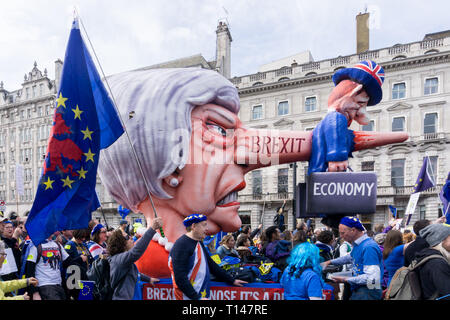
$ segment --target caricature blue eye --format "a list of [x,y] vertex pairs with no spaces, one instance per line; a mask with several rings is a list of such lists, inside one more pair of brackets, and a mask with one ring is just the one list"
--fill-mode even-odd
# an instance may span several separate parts
[[223,136],[226,137],[227,134],[225,129],[218,125],[213,123],[207,122],[206,121],[206,126],[210,129],[217,132],[218,133]]

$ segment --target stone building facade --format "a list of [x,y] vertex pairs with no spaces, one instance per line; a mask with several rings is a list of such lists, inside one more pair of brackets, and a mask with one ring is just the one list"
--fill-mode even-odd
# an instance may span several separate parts
[[[441,205],[438,195],[450,169],[450,75],[450,31],[426,35],[421,41],[373,50],[367,50],[350,55],[337,57],[315,62],[309,50],[260,67],[258,73],[229,78],[238,89],[241,101],[241,110],[239,116],[246,126],[256,128],[299,130],[304,131],[312,130],[327,112],[327,99],[333,87],[331,78],[334,72],[340,68],[349,67],[363,60],[371,59],[382,65],[386,73],[381,104],[367,108],[372,123],[364,128],[354,123],[350,129],[386,132],[399,130],[409,132],[410,138],[404,143],[354,153],[354,158],[350,159],[350,165],[354,171],[375,171],[378,177],[377,214],[361,216],[368,228],[380,223],[385,224],[389,219],[389,204],[397,206],[401,217],[406,207],[424,157],[430,157],[437,181],[436,187],[422,194],[410,224],[421,218],[433,219],[438,216]],[[55,63],[55,80],[51,80],[46,70],[40,71],[36,63],[31,71],[25,75],[21,88],[13,91],[6,90],[0,81],[0,200],[6,201],[7,213],[16,212],[22,215],[31,208],[39,181],[51,126],[57,90],[63,62],[58,59]],[[304,183],[308,162],[299,162],[294,165],[282,165],[250,172],[246,177],[247,187],[239,193],[240,208],[239,213],[244,224],[249,224],[254,228],[262,223],[265,228],[271,225],[277,207],[286,202],[286,223],[291,230],[296,222],[293,209],[294,183]],[[228,77],[231,73],[231,34],[226,22],[220,21],[217,28],[216,61],[207,61],[201,54],[142,68],[192,67],[215,70]],[[92,213],[94,217],[107,220],[109,225],[117,226],[121,217],[117,213],[117,205],[97,179],[97,191],[103,209]],[[23,194],[18,194],[16,182],[16,168],[23,171]],[[141,217],[133,213],[132,220]],[[316,225],[320,227],[320,221],[316,219]]]
[[[435,219],[442,209],[438,195],[450,169],[450,36],[447,32],[426,35],[421,41],[388,47],[320,61],[293,62],[278,69],[237,77],[230,80],[239,88],[241,103],[240,119],[249,127],[256,128],[299,130],[305,131],[312,130],[327,112],[327,99],[334,86],[332,76],[336,70],[353,65],[363,60],[373,60],[382,65],[386,74],[383,90],[383,98],[380,104],[368,108],[371,124],[363,127],[353,122],[351,129],[383,132],[396,131],[406,131],[411,136],[406,142],[354,153],[354,157],[348,162],[354,171],[375,171],[378,177],[377,202],[377,214],[360,216],[369,229],[379,223],[386,224],[390,218],[389,204],[397,207],[401,218],[405,210],[425,156],[429,156],[438,186],[421,194],[415,213],[410,222],[410,227],[418,218]],[[288,198],[285,220],[291,230],[296,224],[292,209],[294,170],[294,165],[282,165],[252,172],[246,176],[247,188],[240,192],[239,199],[241,203],[240,213],[245,221],[255,227],[261,222],[266,227],[272,224],[276,209]],[[305,182],[308,162],[298,162],[295,175],[297,183]],[[320,227],[320,219],[315,219],[316,225]]]

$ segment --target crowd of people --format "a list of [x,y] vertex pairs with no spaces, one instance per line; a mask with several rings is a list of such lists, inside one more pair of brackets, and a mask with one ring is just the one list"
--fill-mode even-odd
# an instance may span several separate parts
[[[22,217],[12,214],[8,218],[0,211],[0,300],[78,300],[80,291],[78,280],[89,280],[88,271],[96,260],[109,257],[111,282],[114,287],[112,299],[132,299],[138,272],[137,268],[134,263],[140,258],[154,234],[162,225],[161,219],[155,219],[149,229],[133,227],[126,219],[121,220],[119,225],[116,229],[104,226],[95,219],[90,221],[88,228],[75,230],[64,230],[53,234],[41,244],[35,246],[30,239],[25,228],[26,216]],[[142,281],[152,282],[156,280],[142,275]],[[70,281],[75,272],[80,273],[73,277],[75,282],[70,286]]]
[[216,252],[222,259],[227,255],[238,257],[245,263],[253,263],[258,260],[273,263],[273,268],[281,271],[279,281],[284,289],[284,298],[296,300],[328,299],[324,292],[332,290],[334,299],[349,300],[379,300],[386,299],[390,283],[399,269],[420,261],[432,255],[440,255],[444,259],[433,259],[421,266],[419,273],[423,299],[450,299],[450,226],[443,224],[446,218],[442,217],[434,221],[422,220],[415,222],[412,229],[398,230],[398,220],[392,219],[388,226],[378,225],[368,231],[356,217],[343,217],[340,222],[338,229],[327,227],[313,229],[302,221],[292,230],[281,231],[279,226],[274,225],[262,230],[262,225],[252,232],[248,225],[238,232],[224,236]]
[[[186,246],[192,246],[192,252],[204,248],[212,275],[229,283],[241,286],[247,282],[256,281],[281,283],[285,300],[322,300],[331,298],[345,300],[382,300],[389,294],[388,289],[398,270],[431,256],[439,256],[443,259],[431,259],[422,265],[419,271],[422,294],[422,299],[450,299],[450,226],[443,224],[443,217],[435,221],[421,220],[414,223],[412,230],[399,231],[396,220],[392,220],[388,226],[378,225],[372,230],[367,230],[356,217],[342,217],[338,229],[328,227],[312,228],[310,222],[300,221],[294,230],[287,230],[285,226],[273,225],[263,229],[261,224],[254,231],[247,225],[238,231],[224,235],[218,245],[206,241],[205,231],[197,222],[187,226],[187,233],[174,247],[169,261],[182,261],[188,251]],[[7,219],[1,212],[0,229],[0,299],[31,300],[78,300],[80,289],[76,286],[68,286],[71,274],[71,266],[77,266],[82,280],[88,280],[87,272],[97,259],[109,257],[111,285],[114,289],[111,299],[131,300],[133,296],[138,276],[144,281],[153,283],[158,280],[139,273],[135,263],[143,254],[156,231],[162,227],[162,219],[154,219],[150,228],[134,228],[124,219],[116,229],[106,227],[96,220],[92,220],[86,229],[61,231],[54,234],[38,246],[33,245],[25,230],[26,217],[12,215]],[[170,263],[171,270],[179,283],[174,286],[179,295],[193,299],[206,297],[189,286],[181,274],[187,271],[185,263]],[[258,272],[249,281],[248,274],[232,273],[229,265],[220,262],[234,257],[233,263]]]

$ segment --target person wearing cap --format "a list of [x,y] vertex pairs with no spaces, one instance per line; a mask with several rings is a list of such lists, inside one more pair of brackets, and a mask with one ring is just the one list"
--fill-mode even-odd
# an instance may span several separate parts
[[383,272],[382,254],[378,244],[365,233],[365,229],[358,218],[354,217],[343,217],[340,222],[339,227],[340,236],[346,241],[352,244],[353,248],[350,254],[345,256],[330,260],[324,262],[324,267],[330,264],[337,265],[352,264],[352,277],[336,276],[332,277],[332,280],[339,283],[346,283],[350,284],[351,295],[349,300],[380,300],[382,296],[381,283],[381,276]]
[[207,216],[200,214],[192,214],[185,218],[183,223],[186,228],[187,232],[178,239],[174,244],[169,256],[169,267],[171,274],[175,297],[178,300],[208,300],[210,296],[210,273],[214,275],[218,280],[223,281],[231,285],[242,286],[247,282],[237,279],[236,280],[211,259],[202,241],[206,236],[208,229]]
[[104,257],[107,253],[106,246],[106,229],[102,224],[98,223],[93,228],[90,234],[91,239],[92,240],[88,242],[87,246],[94,260]]
[[419,268],[419,275],[422,291],[422,299],[434,299],[444,297],[443,299],[450,300],[450,226],[437,223],[435,224],[431,224],[424,228],[419,233],[421,238],[423,238],[431,247],[423,249],[417,253],[415,257],[418,262],[432,255],[437,255],[443,257],[429,260]]
[[129,224],[127,220],[123,219],[122,219],[119,224],[119,228],[125,233],[129,235],[130,235],[129,228],[128,229]]

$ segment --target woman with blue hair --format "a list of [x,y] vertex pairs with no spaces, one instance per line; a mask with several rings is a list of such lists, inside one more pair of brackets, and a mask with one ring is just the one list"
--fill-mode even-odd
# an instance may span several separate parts
[[292,250],[288,261],[288,265],[284,271],[280,282],[284,288],[284,300],[323,300],[323,295],[322,291],[325,285],[321,277],[322,268],[320,265],[320,260],[319,249],[314,245],[308,242],[305,242],[298,245]]

